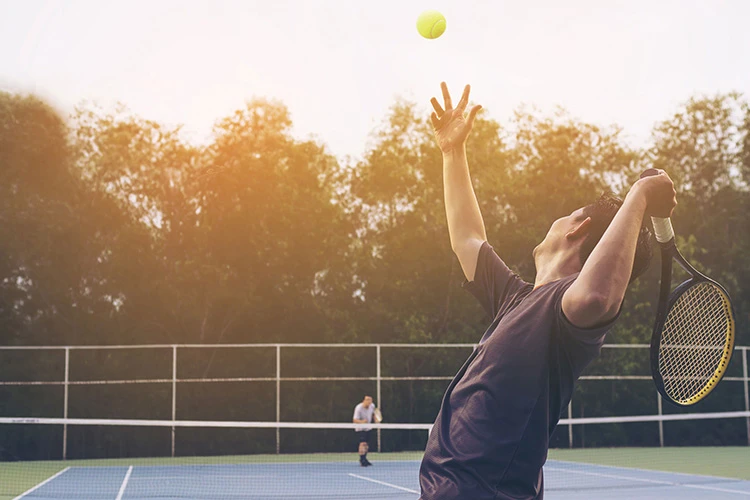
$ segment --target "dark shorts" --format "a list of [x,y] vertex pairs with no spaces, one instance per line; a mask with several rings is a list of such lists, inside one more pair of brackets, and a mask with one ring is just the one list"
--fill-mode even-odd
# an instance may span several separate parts
[[361,443],[368,443],[369,439],[370,431],[357,431],[356,434],[357,434],[358,442]]

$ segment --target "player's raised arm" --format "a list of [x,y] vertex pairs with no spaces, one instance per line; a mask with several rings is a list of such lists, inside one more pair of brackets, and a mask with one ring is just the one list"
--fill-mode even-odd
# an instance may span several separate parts
[[443,168],[444,192],[447,220],[451,245],[458,258],[466,278],[471,281],[474,277],[479,250],[486,239],[485,227],[471,181],[465,145],[476,115],[481,106],[474,106],[469,112],[468,117],[464,117],[469,98],[470,86],[466,86],[459,102],[454,109],[446,84],[442,82],[441,86],[444,102],[444,108],[433,96],[431,103],[434,109],[431,119],[436,139],[443,154]]
[[663,171],[658,175],[639,180],[632,186],[619,210],[584,264],[579,275],[575,281],[566,291],[562,299],[562,309],[568,320],[575,325],[583,328],[595,326],[607,322],[615,317],[620,307],[632,274],[637,243],[644,217],[650,215],[665,217],[669,216],[676,205],[675,192],[671,179]]

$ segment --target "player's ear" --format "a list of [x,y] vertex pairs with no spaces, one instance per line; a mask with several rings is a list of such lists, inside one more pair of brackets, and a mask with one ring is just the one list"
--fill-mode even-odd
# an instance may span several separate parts
[[566,234],[566,238],[570,240],[575,240],[583,238],[587,235],[590,229],[591,221],[591,217],[587,217],[576,224],[577,225]]

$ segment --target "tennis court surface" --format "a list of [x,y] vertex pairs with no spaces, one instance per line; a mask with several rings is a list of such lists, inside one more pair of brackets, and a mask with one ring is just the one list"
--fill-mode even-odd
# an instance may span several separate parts
[[[330,344],[309,346],[271,344],[230,346],[124,346],[0,347],[0,500],[39,499],[413,499],[419,498],[419,466],[442,393],[473,344],[353,345]],[[739,356],[712,399],[695,411],[663,405],[648,373],[649,345],[610,345],[587,372],[553,435],[545,475],[545,499],[750,499],[750,384],[748,347],[737,347]],[[371,468],[358,465],[358,424],[351,422],[352,408],[367,393],[387,411],[386,422],[368,424]],[[625,375],[610,370],[624,363],[631,367]],[[353,364],[370,367],[370,372],[354,373]],[[423,366],[416,373],[404,373],[404,366]],[[332,371],[307,369],[315,364]],[[601,409],[595,402],[607,398]]]
[[[361,468],[354,454],[308,454],[277,456],[272,455],[205,459],[192,458],[158,459],[77,460],[44,462],[5,463],[0,470],[0,499],[208,499],[231,498],[264,499],[417,499],[419,495],[418,474],[420,455],[416,453],[372,453],[373,467]],[[691,499],[750,498],[750,450],[746,447],[712,448],[553,450],[545,468],[546,498],[555,499]],[[599,460],[605,464],[591,464],[584,460]],[[624,463],[618,467],[605,462]]]

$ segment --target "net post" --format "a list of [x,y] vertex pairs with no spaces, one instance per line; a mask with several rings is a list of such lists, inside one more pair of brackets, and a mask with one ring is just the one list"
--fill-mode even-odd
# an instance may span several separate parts
[[[382,406],[381,395],[381,347],[379,343],[376,347],[376,388],[377,406],[382,412],[381,404]],[[379,454],[381,451],[381,430],[379,427],[377,430],[377,450]]]
[[568,405],[568,416],[569,422],[568,426],[569,448],[573,449],[573,435],[572,412],[572,397]]
[[[664,448],[664,437],[663,420],[660,419],[658,422],[659,430],[659,437],[660,447]],[[661,416],[663,415],[663,411],[662,398],[661,394],[657,392],[657,399],[658,415]]]
[[[69,369],[70,351],[70,347],[65,347],[65,357],[64,380],[64,399],[63,418],[68,419],[69,397]],[[62,456],[63,460],[67,460],[67,424],[63,424],[63,445]]]
[[[743,378],[744,390],[745,410],[750,412],[750,395],[748,373],[748,358],[747,354],[748,348],[743,346],[742,350],[743,356],[742,355],[743,363]],[[746,417],[746,427],[748,443],[748,446],[750,446],[750,417]]]
[[[172,422],[174,423],[176,419],[176,403],[177,359],[177,345],[173,345],[172,348]],[[171,430],[171,456],[174,457],[175,455],[175,427],[176,426],[172,425]]]
[[[280,390],[281,370],[280,359],[281,361],[281,356],[280,352],[281,348],[280,344],[276,344],[275,349],[276,347],[276,422],[279,423],[280,421]],[[276,432],[276,454],[280,454],[280,429],[277,425]]]

